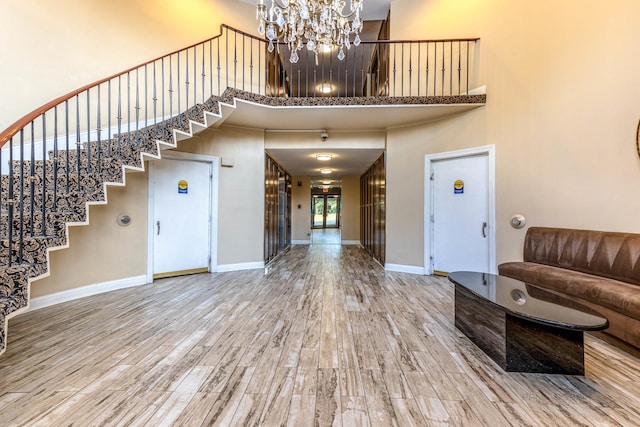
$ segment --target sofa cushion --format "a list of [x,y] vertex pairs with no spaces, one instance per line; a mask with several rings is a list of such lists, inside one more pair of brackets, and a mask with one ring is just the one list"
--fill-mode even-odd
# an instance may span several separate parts
[[555,228],[531,227],[527,232],[524,248],[524,261],[554,266],[640,285],[640,234],[609,232]]
[[499,273],[504,276],[511,277],[529,284],[562,293],[570,297],[580,298],[640,320],[640,289],[637,285],[562,268],[530,262],[509,262],[499,265]]

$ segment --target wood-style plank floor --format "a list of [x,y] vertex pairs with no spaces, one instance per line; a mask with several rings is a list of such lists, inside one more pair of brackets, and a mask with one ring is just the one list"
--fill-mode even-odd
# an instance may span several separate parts
[[94,425],[181,426],[281,426],[571,426],[640,425],[640,363],[636,357],[592,336],[586,338],[586,377],[504,373],[453,326],[453,288],[446,279],[385,272],[363,250],[349,245],[297,246],[275,262],[267,276],[262,270],[190,276],[158,281],[150,285],[103,294],[31,312],[10,321],[8,349],[0,359],[0,426],[90,426]]

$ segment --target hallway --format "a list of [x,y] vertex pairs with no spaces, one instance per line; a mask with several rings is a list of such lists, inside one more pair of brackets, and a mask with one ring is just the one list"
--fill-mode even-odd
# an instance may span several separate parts
[[639,423],[640,363],[635,358],[597,338],[586,336],[586,378],[504,373],[453,327],[453,289],[447,279],[386,272],[363,250],[353,245],[296,246],[276,260],[268,276],[261,270],[188,276],[160,280],[151,285],[111,292],[31,312],[11,320],[8,351],[0,358],[0,422],[3,426],[110,425],[151,425],[372,426],[408,426],[605,425],[631,425]]

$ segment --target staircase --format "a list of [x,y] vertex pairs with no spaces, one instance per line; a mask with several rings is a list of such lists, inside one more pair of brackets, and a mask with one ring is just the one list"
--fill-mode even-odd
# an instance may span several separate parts
[[[220,35],[86,86],[36,109],[0,134],[0,348],[0,355],[5,351],[8,319],[29,308],[30,282],[48,275],[49,250],[67,247],[68,226],[87,224],[88,205],[106,203],[106,188],[110,185],[125,185],[126,170],[145,170],[145,158],[160,158],[162,149],[173,148],[181,140],[211,126],[219,126],[236,107],[237,100],[274,107],[353,105],[485,104],[486,95],[474,95],[469,91],[476,39],[465,39],[412,42],[405,53],[405,42],[364,43],[358,54],[359,73],[349,56],[340,66],[329,58],[313,65],[303,59],[295,66],[284,61],[288,54],[281,48],[269,53],[266,41],[223,25]],[[338,95],[329,97],[315,91],[317,75],[338,76],[328,83],[338,86]],[[426,60],[423,75],[410,60],[404,65],[405,54],[418,62]],[[445,70],[455,57],[457,69]],[[395,56],[404,58],[400,67]],[[364,66],[363,56],[372,59]]]

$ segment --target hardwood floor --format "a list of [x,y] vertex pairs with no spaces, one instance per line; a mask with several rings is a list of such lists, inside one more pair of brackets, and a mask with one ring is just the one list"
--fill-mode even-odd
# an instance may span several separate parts
[[638,358],[597,338],[586,336],[586,377],[504,373],[453,326],[453,288],[447,279],[386,272],[362,250],[350,245],[297,246],[276,261],[266,277],[262,270],[190,276],[157,281],[152,285],[111,292],[31,312],[11,320],[8,349],[0,359],[0,426],[176,425],[347,426],[571,426],[640,425],[640,364]]

